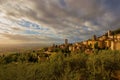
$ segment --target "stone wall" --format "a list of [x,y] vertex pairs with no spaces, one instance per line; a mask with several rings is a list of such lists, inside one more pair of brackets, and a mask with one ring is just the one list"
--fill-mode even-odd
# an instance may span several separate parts
[[116,47],[115,45],[116,50],[120,50],[120,42],[116,42]]

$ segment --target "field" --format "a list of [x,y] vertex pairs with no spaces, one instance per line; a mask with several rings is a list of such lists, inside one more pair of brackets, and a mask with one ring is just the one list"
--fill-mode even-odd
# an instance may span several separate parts
[[120,76],[120,51],[103,50],[99,51],[96,50],[94,53],[90,54],[86,54],[81,52],[77,53],[72,53],[65,55],[61,52],[54,53],[47,59],[43,61],[39,60],[37,57],[38,53],[40,55],[43,53],[41,52],[37,52],[35,51],[26,53],[20,53],[22,54],[16,53],[12,54],[3,56],[0,57],[0,80],[119,80]]

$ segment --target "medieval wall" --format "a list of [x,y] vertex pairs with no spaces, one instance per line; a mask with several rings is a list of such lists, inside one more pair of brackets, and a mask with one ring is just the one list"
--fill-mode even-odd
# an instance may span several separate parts
[[115,45],[116,50],[120,50],[120,42],[116,42],[116,47]]

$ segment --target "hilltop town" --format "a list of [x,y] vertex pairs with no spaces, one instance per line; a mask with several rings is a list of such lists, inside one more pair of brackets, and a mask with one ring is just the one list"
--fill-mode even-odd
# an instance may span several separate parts
[[[77,80],[120,80],[120,55],[120,29],[116,31],[109,31],[101,36],[97,37],[96,35],[93,35],[92,38],[85,41],[78,42],[74,43],[69,43],[68,39],[65,39],[65,41],[63,44],[57,45],[53,44],[52,46],[44,48],[34,49],[27,50],[23,50],[19,52],[12,53],[0,55],[0,71],[1,69],[0,78],[1,80],[23,80],[23,79],[27,80],[31,78],[31,80]],[[25,76],[20,74],[23,73],[25,74]],[[13,79],[13,75],[15,76],[17,76]],[[5,77],[4,75],[5,73]],[[73,75],[74,73],[74,77]],[[7,74],[7,78],[6,76]],[[51,77],[52,75],[52,79]]]
[[101,36],[98,37],[95,35],[92,36],[91,39],[89,39],[85,41],[77,42],[72,44],[68,42],[68,39],[65,39],[65,43],[60,45],[56,45],[54,44],[46,49],[46,53],[49,54],[49,53],[58,51],[58,49],[61,50],[61,51],[66,53],[71,52],[77,52],[81,51],[87,53],[92,53],[95,49],[102,50],[106,49],[106,50],[110,49],[111,50],[120,50],[120,29],[118,29],[114,31],[110,31],[110,30]]

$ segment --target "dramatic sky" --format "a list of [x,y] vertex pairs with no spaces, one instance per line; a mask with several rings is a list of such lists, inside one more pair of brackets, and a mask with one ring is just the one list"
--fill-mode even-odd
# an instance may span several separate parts
[[0,44],[13,44],[32,43],[50,44],[53,43],[62,43],[65,38],[69,39],[70,42],[74,42],[88,39],[89,38],[93,35],[95,34],[99,36],[109,30],[113,30],[119,28],[120,26],[120,0],[0,0]]

